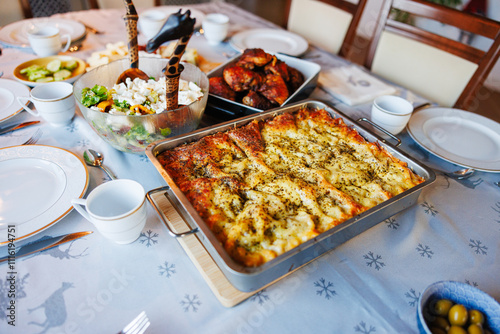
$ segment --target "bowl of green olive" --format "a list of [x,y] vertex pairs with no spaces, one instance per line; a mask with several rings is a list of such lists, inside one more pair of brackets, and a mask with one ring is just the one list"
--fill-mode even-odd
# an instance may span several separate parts
[[432,284],[420,295],[417,312],[417,325],[421,334],[500,334],[500,304],[493,298],[484,292],[468,284],[454,281],[440,281]]

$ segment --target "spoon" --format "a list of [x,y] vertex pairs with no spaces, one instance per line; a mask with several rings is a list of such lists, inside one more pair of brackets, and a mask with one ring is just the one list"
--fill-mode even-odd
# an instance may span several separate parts
[[132,0],[124,0],[127,10],[127,14],[123,17],[126,22],[129,54],[130,68],[121,73],[116,82],[117,84],[121,83],[125,83],[127,78],[133,79],[138,78],[142,79],[146,81],[149,80],[149,76],[144,72],[138,68],[139,66],[138,46],[137,35],[137,29],[138,15],[136,10],[133,4]]
[[111,178],[109,179],[115,180],[116,178],[111,172],[108,168],[103,165],[103,161],[104,157],[98,152],[92,149],[91,149],[84,151],[83,156],[85,161],[87,165],[100,168]]
[[466,168],[451,172],[439,171],[448,177],[460,180],[465,179],[469,177],[474,174],[475,170],[471,168]]

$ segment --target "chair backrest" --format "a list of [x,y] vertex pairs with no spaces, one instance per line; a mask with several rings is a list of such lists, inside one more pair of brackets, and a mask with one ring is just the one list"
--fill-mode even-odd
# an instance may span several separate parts
[[[19,0],[20,2],[24,17],[26,18],[41,17],[50,16],[57,13],[63,13],[71,11],[71,6],[69,0]],[[98,0],[87,0],[87,4],[89,9],[99,9]]]
[[356,35],[356,30],[367,1],[368,0],[360,0],[356,3],[344,0],[287,0],[288,13],[287,20],[287,29],[304,37],[311,43],[327,51],[343,56],[347,55]]
[[[369,48],[365,66],[374,73],[403,86],[445,107],[468,108],[477,96],[477,92],[499,58],[500,54],[500,23],[486,18],[422,0],[384,0],[379,21]],[[462,41],[465,35],[485,39],[491,44],[484,51]],[[432,32],[432,24],[437,22],[441,31],[446,27],[450,35],[449,37]],[[395,19],[395,13],[409,14],[412,22],[406,23]]]

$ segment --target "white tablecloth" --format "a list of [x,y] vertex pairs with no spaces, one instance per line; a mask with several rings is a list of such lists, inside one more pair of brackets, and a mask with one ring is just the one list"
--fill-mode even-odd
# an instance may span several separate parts
[[[171,237],[152,209],[148,207],[148,220],[140,239],[129,245],[117,245],[106,240],[97,232],[85,237],[16,262],[15,287],[10,286],[8,267],[0,263],[0,333],[116,333],[141,311],[145,310],[152,321],[148,333],[416,333],[416,301],[427,285],[440,280],[456,280],[476,286],[500,301],[500,188],[493,183],[500,180],[499,174],[478,172],[468,180],[456,181],[438,172],[436,182],[421,193],[417,204],[384,221],[232,308],[222,306],[176,240]],[[118,177],[137,180],[148,190],[163,186],[165,182],[145,155],[126,154],[114,149],[100,139],[79,114],[69,126],[57,128],[42,123],[43,136],[38,143],[64,148],[80,156],[85,149],[93,148],[104,154],[105,163]],[[72,55],[85,59],[93,51],[103,49],[107,42],[125,41],[124,10],[101,10],[65,14],[59,16],[78,19],[105,31],[104,35],[89,34],[81,50]],[[238,8],[222,2],[195,6],[206,13],[219,11],[230,15],[233,30],[276,26]],[[78,231],[95,230],[94,226],[73,210],[58,223],[26,241]],[[401,149],[411,156],[432,167],[450,170],[458,168],[424,151],[404,132]],[[0,64],[6,78],[12,78],[12,71],[19,63],[36,57],[28,52],[12,48],[3,48]],[[310,97],[328,101],[354,119],[368,115],[370,104],[351,107],[343,104],[318,87]],[[224,53],[235,53],[228,44],[210,48],[200,36],[194,36],[190,44],[212,61],[225,61]],[[312,47],[304,57],[321,65],[323,69],[346,64],[344,60]],[[0,146],[22,141],[36,130],[32,128],[0,137]],[[89,167],[90,178],[89,191],[109,179],[100,169]],[[423,101],[404,89],[399,89],[399,94],[418,104]],[[24,112],[14,117],[11,122],[35,118]],[[14,327],[7,307],[15,300]],[[3,245],[0,255],[4,255],[7,249]],[[8,295],[13,289],[16,298]]]

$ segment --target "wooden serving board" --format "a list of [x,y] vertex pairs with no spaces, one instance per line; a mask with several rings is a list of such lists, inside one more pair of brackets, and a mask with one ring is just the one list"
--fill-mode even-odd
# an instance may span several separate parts
[[[228,280],[224,275],[198,238],[195,233],[181,237],[176,238],[207,283],[212,291],[224,307],[232,307],[245,300],[264,288],[251,292],[243,292],[236,289]],[[164,191],[151,194],[151,198],[162,212],[169,224],[171,229],[176,233],[180,233],[190,230],[190,227],[178,213],[166,196],[164,196]]]

